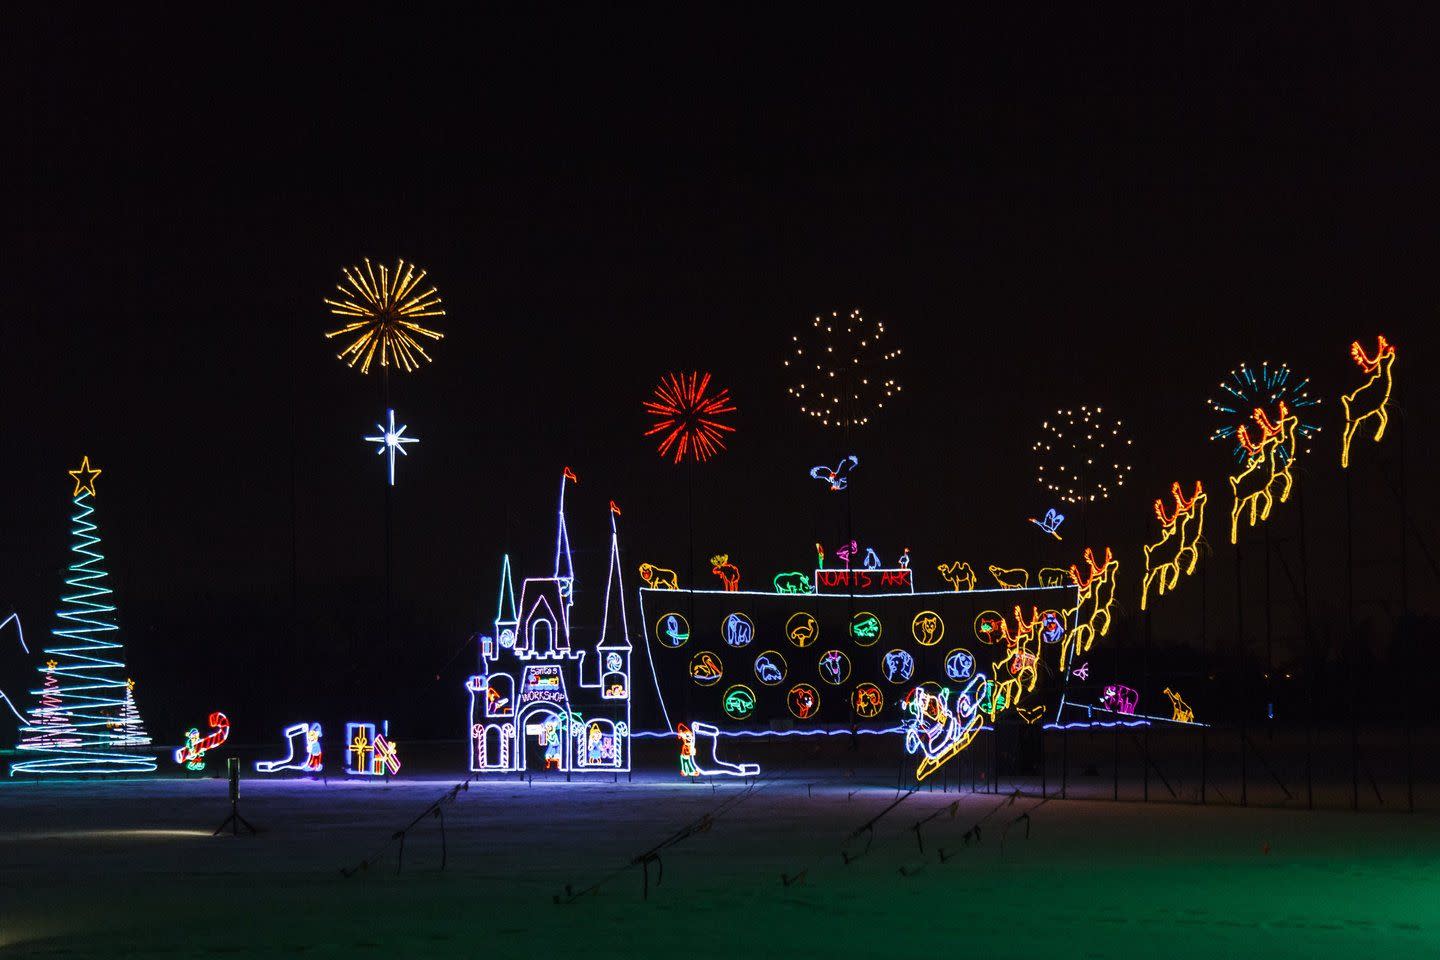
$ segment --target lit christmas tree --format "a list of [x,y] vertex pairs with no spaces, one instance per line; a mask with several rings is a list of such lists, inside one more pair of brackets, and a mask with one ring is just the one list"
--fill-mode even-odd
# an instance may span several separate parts
[[151,743],[135,706],[131,681],[125,677],[125,664],[107,578],[96,525],[91,520],[98,469],[92,469],[87,456],[78,469],[68,472],[75,479],[72,552],[78,558],[70,567],[58,617],[61,624],[52,632],[59,645],[46,648],[45,685],[34,692],[40,704],[31,710],[17,749],[38,755],[12,765],[10,774],[109,774],[151,772],[156,769],[155,757],[139,749]]
[[120,711],[120,718],[112,724],[117,736],[116,745],[139,746],[148,745],[151,741],[146,733],[134,699],[134,689],[135,683],[133,679],[127,679],[125,696]]
[[39,706],[31,712],[33,727],[42,731],[34,740],[49,746],[76,746],[80,742],[74,736],[61,702],[58,679],[54,672],[59,663],[53,659],[46,662],[45,677],[40,694]]

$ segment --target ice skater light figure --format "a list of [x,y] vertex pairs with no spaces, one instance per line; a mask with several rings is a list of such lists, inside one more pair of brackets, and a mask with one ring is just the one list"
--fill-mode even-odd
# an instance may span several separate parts
[[420,442],[418,437],[408,437],[404,435],[409,425],[402,425],[397,429],[395,425],[395,417],[393,408],[387,411],[388,428],[377,423],[375,428],[380,431],[380,435],[364,437],[364,441],[378,444],[377,454],[388,455],[388,467],[389,485],[395,486],[395,456],[397,452],[402,455],[407,455],[403,445]]

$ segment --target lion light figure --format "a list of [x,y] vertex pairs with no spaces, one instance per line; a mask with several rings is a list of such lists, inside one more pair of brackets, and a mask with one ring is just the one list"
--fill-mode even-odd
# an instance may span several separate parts
[[648,563],[640,563],[639,568],[639,574],[648,587],[652,589],[659,589],[678,590],[678,579],[675,571]]

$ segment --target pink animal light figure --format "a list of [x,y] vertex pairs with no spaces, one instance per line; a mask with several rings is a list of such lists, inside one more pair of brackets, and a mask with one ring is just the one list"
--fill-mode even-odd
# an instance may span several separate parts
[[856,541],[852,540],[847,544],[842,545],[834,550],[834,554],[843,561],[846,570],[850,570],[850,561],[853,556],[858,553],[858,545]]
[[1138,704],[1139,694],[1134,689],[1118,684],[1109,684],[1104,687],[1101,698],[1101,703],[1105,708],[1120,714],[1133,715]]

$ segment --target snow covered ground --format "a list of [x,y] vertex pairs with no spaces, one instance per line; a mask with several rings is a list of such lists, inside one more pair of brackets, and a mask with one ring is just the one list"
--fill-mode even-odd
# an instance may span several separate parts
[[[475,782],[444,810],[447,867],[442,872],[440,823],[427,818],[407,835],[402,873],[391,836],[455,784],[455,779],[409,779],[386,783],[245,780],[242,813],[263,831],[255,837],[210,836],[229,810],[222,779],[0,784],[0,954],[23,956],[630,957],[1039,956],[1093,958],[1440,956],[1440,819],[1434,814],[1326,812],[1036,798],[937,790],[911,794],[860,837],[845,838],[897,800],[893,770],[873,775],[797,774],[756,784],[683,782],[652,774],[630,782]],[[662,851],[650,868],[649,899],[642,899],[642,872],[632,858],[712,813],[711,826]],[[559,906],[554,897],[598,883],[594,892]],[[374,856],[372,867],[346,879],[341,871]],[[938,812],[922,829],[923,853],[913,825]],[[962,839],[979,822],[979,842]]]

